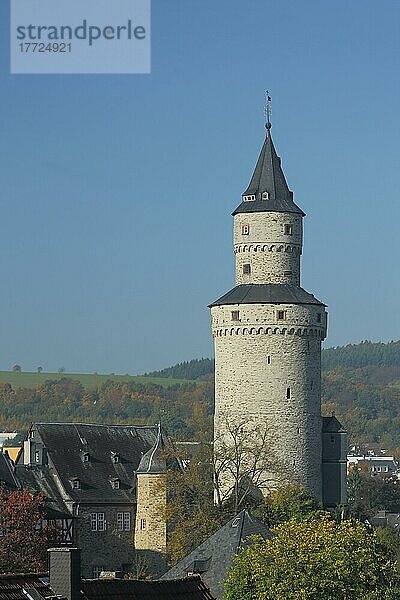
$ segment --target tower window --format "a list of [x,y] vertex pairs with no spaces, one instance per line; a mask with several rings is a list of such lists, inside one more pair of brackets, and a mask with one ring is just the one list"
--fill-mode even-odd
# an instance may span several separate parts
[[250,225],[248,224],[242,224],[241,231],[242,231],[242,235],[249,235],[250,231]]
[[267,365],[270,365],[271,363],[271,357],[269,354],[266,359]]
[[287,387],[286,392],[286,398],[289,399],[291,398],[291,388],[289,387]]
[[332,434],[330,437],[330,439],[331,443],[335,443],[335,438]]
[[141,518],[140,521],[140,530],[146,530],[147,523],[145,518]]
[[292,235],[293,233],[293,225],[291,224],[285,224],[284,227],[284,233],[287,235]]
[[239,319],[239,311],[237,310],[231,312],[231,320],[234,321],[238,321]]
[[250,274],[251,272],[251,265],[249,264],[244,264],[243,267],[243,274]]
[[278,310],[276,314],[276,316],[277,320],[286,320],[286,311],[284,310]]

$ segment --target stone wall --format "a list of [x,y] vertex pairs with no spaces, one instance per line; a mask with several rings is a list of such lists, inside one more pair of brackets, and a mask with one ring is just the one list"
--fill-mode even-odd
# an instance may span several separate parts
[[[234,216],[234,249],[236,260],[236,284],[251,283],[271,283],[300,285],[300,260],[302,248],[302,216],[292,213],[260,212],[258,213],[239,213]],[[244,265],[250,265],[250,267],[244,269]]]
[[[119,571],[123,565],[133,565],[134,559],[133,539],[134,533],[135,513],[133,504],[117,505],[102,504],[89,506],[80,504],[76,522],[76,538],[75,545],[82,549],[82,577],[91,579],[93,575],[93,567],[101,567],[109,571]],[[91,513],[105,513],[105,531],[92,531],[91,526]],[[129,531],[117,531],[117,516],[118,512],[129,512],[131,525]]]
[[165,519],[166,497],[166,478],[165,474],[157,474],[137,473],[137,508],[135,532],[135,550],[141,553],[142,559],[148,562],[150,572],[161,575],[166,569],[166,524]]
[[[276,480],[282,482],[282,472],[289,481],[297,480],[306,485],[320,498],[321,494],[321,432],[322,422],[320,409],[321,387],[321,340],[325,337],[326,313],[321,305],[275,305],[244,304],[232,306],[218,306],[211,308],[212,324],[215,347],[216,371],[215,375],[216,391],[215,435],[224,430],[224,420],[256,419],[260,423],[265,423],[271,433],[271,444],[277,465]],[[277,310],[284,310],[285,320],[277,320]],[[239,310],[239,319],[232,321],[232,312]]]

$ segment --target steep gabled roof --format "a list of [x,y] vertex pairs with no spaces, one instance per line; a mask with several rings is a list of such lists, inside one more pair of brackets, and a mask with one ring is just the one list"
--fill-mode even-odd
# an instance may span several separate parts
[[330,416],[324,416],[323,418],[322,429],[323,433],[346,433],[346,430],[339,421],[334,415]]
[[[304,216],[303,211],[293,202],[293,194],[289,189],[281,165],[281,161],[276,152],[271,135],[271,125],[267,122],[266,129],[266,137],[262,148],[252,177],[248,187],[242,196],[254,196],[256,200],[250,201],[243,201],[233,214],[241,213],[265,211],[286,212],[298,213]],[[268,195],[268,199],[263,200],[263,195],[266,191]]]
[[[64,499],[79,502],[94,502],[98,503],[131,502],[133,498],[136,471],[142,458],[155,444],[158,434],[158,426],[116,426],[66,423],[39,423],[34,426],[45,447],[52,476],[57,478],[58,487],[69,496]],[[74,489],[72,480],[79,480],[80,489]],[[118,479],[120,483],[119,487],[113,487],[112,481]],[[28,468],[34,471],[38,468],[33,465]]]
[[201,572],[201,576],[216,597],[220,599],[222,592],[222,581],[226,578],[227,572],[231,565],[234,556],[245,543],[249,536],[259,535],[264,539],[269,538],[272,532],[260,521],[252,517],[247,511],[243,510],[213,535],[166,573],[162,576],[161,580],[172,579],[181,577],[188,573]]
[[237,286],[209,305],[210,308],[214,306],[225,305],[248,304],[308,304],[326,306],[309,293],[299,286],[288,284],[242,284]]

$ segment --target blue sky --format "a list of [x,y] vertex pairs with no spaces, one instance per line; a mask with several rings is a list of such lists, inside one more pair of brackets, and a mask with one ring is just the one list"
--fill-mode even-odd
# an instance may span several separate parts
[[0,249],[0,370],[19,362],[26,371],[41,365],[48,371],[64,366],[67,371],[133,373],[156,369],[190,358],[213,355],[207,304],[233,287],[232,212],[248,182],[263,140],[263,93],[267,87],[273,95],[273,137],[295,200],[306,211],[302,285],[328,304],[330,319],[328,346],[368,340],[399,339],[399,139],[400,135],[399,32],[400,4],[396,1],[333,1],[152,0],[152,75],[9,75],[9,15],[6,1],[0,4],[1,41],[0,46],[0,169],[2,197]]

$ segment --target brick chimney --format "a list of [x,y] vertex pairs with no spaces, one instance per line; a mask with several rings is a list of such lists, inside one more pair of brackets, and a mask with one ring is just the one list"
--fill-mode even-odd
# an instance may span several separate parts
[[80,600],[81,596],[81,550],[77,548],[52,548],[48,550],[49,556],[49,572],[50,586],[56,595],[61,596],[67,600]]

